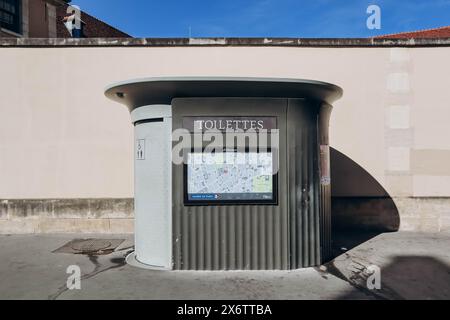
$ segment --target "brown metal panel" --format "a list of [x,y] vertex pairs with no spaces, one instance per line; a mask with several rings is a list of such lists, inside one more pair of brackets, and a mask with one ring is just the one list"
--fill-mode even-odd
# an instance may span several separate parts
[[228,265],[229,269],[237,269],[236,266],[236,247],[235,249],[236,241],[236,231],[235,216],[235,212],[233,209],[232,211],[230,207],[227,207],[227,211],[228,223],[227,221],[228,229],[227,239],[228,247]]
[[196,236],[197,258],[196,264],[198,267],[198,269],[203,270],[205,269],[204,262],[205,241],[204,240],[204,225],[205,227],[204,220],[204,207],[201,207],[197,219],[197,223],[196,227],[197,229],[196,233],[197,237]]
[[213,215],[214,219],[212,228],[214,233],[214,250],[213,254],[214,260],[213,269],[220,269],[220,261],[221,257],[220,250],[221,246],[220,245],[220,208],[216,207],[210,207],[210,209],[213,213]]
[[259,213],[252,209],[251,212],[251,259],[250,257],[251,263],[251,269],[254,270],[258,269],[258,265],[257,261],[258,255],[258,241],[257,237],[258,233],[257,219]]
[[327,142],[327,120],[329,113],[323,112],[320,104],[300,99],[176,99],[173,103],[173,128],[181,128],[183,116],[232,116],[236,115],[249,116],[277,116],[280,132],[280,169],[278,177],[278,192],[279,200],[277,205],[231,205],[183,206],[183,176],[181,166],[173,165],[174,229],[174,269],[204,269],[208,270],[247,269],[292,269],[317,265],[331,257],[330,198],[330,186],[320,184],[320,155],[318,143]]
[[[279,210],[274,216],[275,221],[274,226],[273,233],[274,231],[274,243],[273,241],[274,249],[274,253],[275,269],[286,269],[289,267],[283,265],[282,260],[282,256],[283,252],[281,250],[282,242],[281,238],[285,236],[283,233],[283,226],[281,222],[281,210]],[[280,207],[284,204],[280,203]],[[286,195],[287,197],[287,193],[286,191]],[[288,231],[286,228],[286,232]]]
[[210,209],[206,208],[204,210],[204,219],[205,223],[204,227],[205,239],[204,237],[205,245],[205,253],[204,251],[205,259],[205,267],[203,267],[207,270],[211,270],[212,268],[212,258],[213,254],[212,249],[213,248],[212,243],[212,221]]
[[246,206],[242,208],[246,210],[244,210],[244,236],[245,234],[244,243],[244,269],[251,269],[251,226],[250,207]]
[[227,222],[226,220],[227,216],[226,217],[227,211],[227,207],[223,207],[219,214],[220,215],[219,230],[220,238],[219,236],[220,242],[220,269],[224,270],[228,269],[227,258],[226,236]]
[[[189,269],[198,269],[197,261],[196,260],[197,250],[196,236],[197,238],[198,234],[196,231],[197,222],[199,214],[195,214],[191,213],[189,215],[188,229],[189,227],[189,242],[188,246],[189,246],[188,250],[189,262]],[[201,208],[198,209],[201,211]]]
[[[301,170],[301,177],[300,181],[301,195],[301,206],[300,211],[302,219],[302,238],[303,253],[302,266],[310,266],[309,259],[309,221],[307,197],[309,188],[307,180],[308,172],[307,173],[308,161],[308,153],[307,148],[308,136],[308,132],[307,128],[309,124],[305,120],[306,113],[302,106],[298,106],[294,109],[302,113],[300,115],[302,118],[302,126],[299,132],[301,134],[299,138],[301,144],[299,149],[300,153],[296,158],[296,163],[300,164]],[[290,106],[294,102],[290,102]],[[290,107],[290,112],[292,110]]]
[[216,270],[239,269],[288,269],[290,264],[289,249],[289,228],[287,204],[286,163],[286,127],[285,123],[287,103],[287,99],[242,99],[229,98],[225,99],[177,99],[173,101],[173,129],[182,127],[182,120],[184,116],[275,116],[278,120],[280,131],[280,171],[278,177],[278,205],[229,205],[185,206],[183,202],[183,173],[182,166],[173,165],[174,239],[173,255],[174,269],[196,269]]
[[329,204],[326,195],[321,192],[320,183],[318,144],[319,138],[318,115],[321,105],[301,99],[289,99],[287,118],[287,141],[289,153],[288,158],[289,194],[290,236],[291,259],[290,268],[299,268],[317,265],[321,263],[321,243],[328,241],[329,237],[320,237],[322,231],[327,231],[327,216],[322,217],[323,207]]

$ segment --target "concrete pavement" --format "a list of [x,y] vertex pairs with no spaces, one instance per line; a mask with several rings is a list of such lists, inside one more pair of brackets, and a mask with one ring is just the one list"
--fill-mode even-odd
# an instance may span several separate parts
[[[450,299],[450,233],[431,233],[397,232],[362,237],[344,233],[335,240],[336,249],[340,254],[332,261],[321,267],[289,271],[195,271],[157,271],[140,269],[127,265],[124,260],[127,254],[132,251],[133,241],[131,235],[80,235],[74,234],[52,235],[10,235],[0,236],[0,299]],[[121,238],[126,240],[111,255],[91,256],[51,252],[74,238]],[[66,284],[67,276],[66,270],[69,265],[79,265],[82,277],[80,290],[68,290]],[[370,266],[379,267],[381,272],[381,290],[367,288],[368,274],[364,271]]]

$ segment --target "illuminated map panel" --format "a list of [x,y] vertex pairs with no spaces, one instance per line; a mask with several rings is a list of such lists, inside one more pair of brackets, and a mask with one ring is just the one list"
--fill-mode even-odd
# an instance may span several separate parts
[[202,201],[208,201],[213,202],[226,201],[254,201],[261,202],[274,200],[274,191],[273,158],[271,152],[232,152],[210,153],[188,153],[187,158],[187,200],[191,202]]

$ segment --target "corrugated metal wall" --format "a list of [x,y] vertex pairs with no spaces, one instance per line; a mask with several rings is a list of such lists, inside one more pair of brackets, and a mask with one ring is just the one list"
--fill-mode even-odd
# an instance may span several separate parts
[[329,189],[320,187],[319,156],[318,113],[320,108],[318,104],[307,105],[305,100],[296,99],[190,99],[176,99],[172,102],[173,108],[173,128],[181,128],[183,116],[233,116],[237,115],[262,116],[277,116],[280,133],[280,141],[279,156],[280,168],[278,176],[278,205],[183,206],[183,169],[181,165],[173,165],[173,268],[185,270],[273,269],[293,269],[321,264],[322,250],[329,251]]
[[173,214],[179,218],[175,220],[174,231],[177,235],[176,239],[174,261],[174,269],[218,270],[237,269],[289,269],[287,234],[282,231],[287,229],[287,218],[280,213],[283,208],[284,204],[277,209],[270,206],[210,206],[188,207],[186,211],[181,206],[177,206]]
[[321,185],[321,194],[320,219],[321,251],[321,263],[329,261],[332,257],[332,250],[331,227],[331,189],[330,185]]
[[173,165],[173,201],[174,269],[222,270],[233,269],[289,269],[289,252],[287,202],[287,185],[281,181],[286,181],[286,156],[285,144],[287,99],[176,99],[172,102],[173,110],[173,122],[174,128],[181,127],[183,116],[246,116],[275,116],[279,119],[278,124],[280,131],[280,166],[278,188],[278,205],[239,205],[217,206],[183,206],[183,173],[182,166]]
[[318,137],[317,108],[313,105],[307,105],[304,100],[290,99],[287,114],[287,126],[288,166],[290,233],[291,269],[311,266],[320,264],[320,218],[319,214],[320,200],[320,185],[318,153]]

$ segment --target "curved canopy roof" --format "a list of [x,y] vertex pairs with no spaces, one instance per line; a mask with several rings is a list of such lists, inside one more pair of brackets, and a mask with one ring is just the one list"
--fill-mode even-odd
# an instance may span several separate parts
[[105,90],[105,94],[108,98],[125,105],[131,110],[141,106],[156,104],[171,104],[172,98],[207,97],[246,97],[287,98],[305,98],[327,102],[331,104],[342,96],[343,90],[338,86],[328,83],[318,81],[295,79],[271,78],[251,78],[229,77],[159,77],[155,78],[147,78],[127,81],[118,83],[108,86]]

